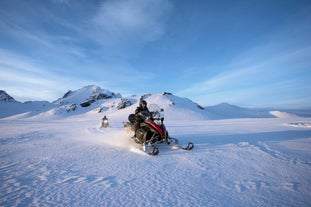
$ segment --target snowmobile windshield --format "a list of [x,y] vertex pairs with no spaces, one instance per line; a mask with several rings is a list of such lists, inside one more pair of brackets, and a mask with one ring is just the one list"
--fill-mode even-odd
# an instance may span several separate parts
[[149,107],[149,112],[150,110],[153,119],[156,124],[161,125],[162,123],[163,118],[164,120],[164,113],[163,109],[162,109],[157,105],[155,104],[151,104]]

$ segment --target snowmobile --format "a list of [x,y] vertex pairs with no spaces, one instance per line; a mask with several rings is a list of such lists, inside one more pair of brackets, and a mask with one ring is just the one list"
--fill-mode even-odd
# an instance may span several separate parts
[[102,120],[102,123],[101,128],[105,128],[109,127],[109,124],[108,119],[105,115]]
[[[144,121],[140,123],[140,127],[136,131],[136,135],[132,139],[143,147],[143,151],[150,155],[158,155],[159,151],[158,146],[165,145],[170,146],[174,149],[179,149],[179,143],[178,139],[169,136],[168,132],[165,127],[164,123],[164,112],[157,104],[152,104],[148,107],[150,112],[149,116],[145,116],[141,114],[130,114],[128,118],[129,122],[124,122],[124,126],[131,130],[133,133],[135,130],[135,126],[136,116],[141,116]],[[187,146],[181,149],[188,150],[192,150],[194,146],[193,142],[189,142]]]

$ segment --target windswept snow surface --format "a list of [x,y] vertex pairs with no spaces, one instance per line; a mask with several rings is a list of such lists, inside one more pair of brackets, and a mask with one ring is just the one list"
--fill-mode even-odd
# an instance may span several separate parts
[[[92,112],[74,116],[50,119],[46,117],[28,118],[12,117],[8,119],[0,119],[0,190],[0,206],[138,206],[276,206],[307,207],[311,206],[311,131],[310,127],[311,119],[298,117],[207,120],[200,120],[170,119],[165,123],[170,135],[179,139],[182,146],[191,141],[195,143],[194,151],[173,150],[166,148],[160,148],[160,155],[152,157],[143,153],[140,146],[129,140],[132,134],[123,129],[122,122],[126,121],[129,110],[127,108],[108,115],[111,128],[99,129],[102,114]],[[305,123],[297,128],[295,123]]]

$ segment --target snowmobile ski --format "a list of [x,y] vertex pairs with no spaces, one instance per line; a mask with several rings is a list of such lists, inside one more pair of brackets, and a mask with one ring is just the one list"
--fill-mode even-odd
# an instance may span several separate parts
[[194,148],[194,144],[191,142],[190,141],[186,147],[182,147],[183,150],[188,150],[189,151],[193,149]]
[[151,144],[144,142],[143,145],[143,151],[147,153],[148,155],[155,156],[159,154],[159,150],[158,147],[155,146]]
[[159,151],[157,147],[153,147],[153,148],[152,152],[147,153],[152,156],[155,156],[159,154]]

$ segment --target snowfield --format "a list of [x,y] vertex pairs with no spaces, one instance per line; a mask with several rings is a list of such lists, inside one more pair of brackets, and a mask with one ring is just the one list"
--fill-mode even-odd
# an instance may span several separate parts
[[[130,138],[133,134],[123,129],[123,122],[127,120],[128,114],[134,111],[137,105],[118,110],[105,109],[111,128],[99,128],[103,113],[98,113],[98,109],[72,115],[59,115],[54,109],[40,113],[26,113],[0,119],[0,181],[0,206],[131,206],[245,206],[274,206],[307,207],[311,206],[311,119],[274,111],[278,118],[245,118],[207,119],[190,109],[178,108],[179,104],[175,101],[174,109],[169,110],[169,101],[166,109],[166,126],[171,136],[179,139],[181,145],[186,145],[190,140],[196,145],[192,151],[174,150],[164,146],[159,148],[160,152],[158,156],[148,156]],[[150,96],[147,103],[166,101],[159,96]],[[187,119],[187,115],[191,114],[191,120]],[[114,105],[111,100],[108,105]],[[185,99],[184,104],[188,103]]]
[[144,154],[138,145],[131,142],[130,135],[121,127],[121,122],[111,121],[111,128],[99,129],[100,117],[91,119],[72,117],[59,120],[0,120],[1,164],[0,170],[1,188],[0,206],[300,206],[311,206],[311,132],[309,127],[292,127],[290,123],[310,123],[311,119],[301,118],[236,119],[195,121],[172,121],[167,123],[167,128],[173,137],[178,137],[182,145],[190,140],[195,143],[194,151],[173,150],[161,148],[159,156],[153,157]]

